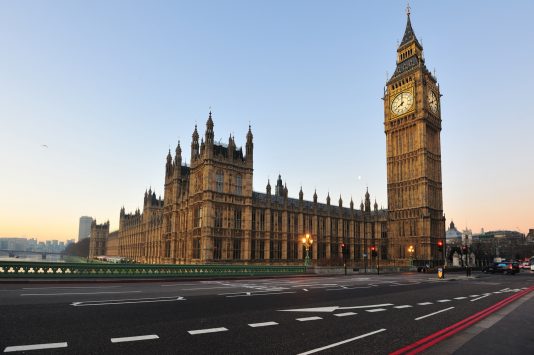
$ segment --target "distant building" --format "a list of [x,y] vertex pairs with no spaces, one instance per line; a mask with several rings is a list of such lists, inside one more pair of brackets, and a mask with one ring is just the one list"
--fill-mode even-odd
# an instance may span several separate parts
[[90,236],[91,230],[91,225],[93,221],[93,218],[89,216],[81,216],[79,222],[79,228],[78,241],[82,241],[81,240],[86,238]]
[[103,224],[97,224],[95,219],[93,220],[91,226],[90,234],[91,236],[90,241],[89,254],[89,258],[93,258],[99,256],[106,255],[106,243],[109,233],[109,221]]
[[451,221],[449,228],[446,232],[446,237],[447,241],[453,241],[451,240],[461,239],[462,235],[462,233],[456,229],[455,225],[453,221]]

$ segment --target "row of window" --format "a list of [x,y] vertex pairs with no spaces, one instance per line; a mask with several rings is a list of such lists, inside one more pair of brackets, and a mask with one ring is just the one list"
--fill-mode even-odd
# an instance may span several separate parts
[[[235,183],[232,187],[231,183],[232,181],[232,176],[230,173],[229,177],[230,181],[230,193],[232,192],[238,195],[242,195],[242,176],[238,174],[238,175],[235,176]],[[223,193],[224,191],[224,173],[221,169],[216,172],[215,178],[216,184],[216,192]]]

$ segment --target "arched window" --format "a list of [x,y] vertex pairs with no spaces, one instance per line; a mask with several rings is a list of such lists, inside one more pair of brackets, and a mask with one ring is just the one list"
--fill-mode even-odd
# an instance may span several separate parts
[[235,192],[237,195],[241,195],[242,193],[242,176],[240,175],[236,175],[236,181]]
[[224,173],[220,170],[219,169],[216,173],[216,191],[221,193],[223,192],[224,182]]

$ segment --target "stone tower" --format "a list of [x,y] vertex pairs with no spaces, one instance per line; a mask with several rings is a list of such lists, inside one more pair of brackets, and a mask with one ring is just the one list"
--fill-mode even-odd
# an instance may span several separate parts
[[[389,259],[399,259],[437,262],[441,257],[437,249],[437,242],[445,238],[445,219],[443,213],[440,134],[441,126],[440,90],[436,77],[431,74],[426,67],[423,55],[423,47],[416,37],[411,24],[409,6],[405,32],[397,51],[396,70],[386,84],[384,95],[384,121],[387,150],[388,233],[389,243]],[[413,246],[415,250],[412,254],[408,252],[409,246]]]

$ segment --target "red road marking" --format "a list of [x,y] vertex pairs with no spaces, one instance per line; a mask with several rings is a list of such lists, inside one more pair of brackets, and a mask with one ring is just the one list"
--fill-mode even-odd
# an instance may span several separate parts
[[450,337],[465,328],[481,320],[500,309],[512,302],[522,297],[530,292],[534,291],[534,285],[529,288],[519,292],[497,303],[454,324],[402,348],[390,353],[390,355],[412,354],[416,354]]

